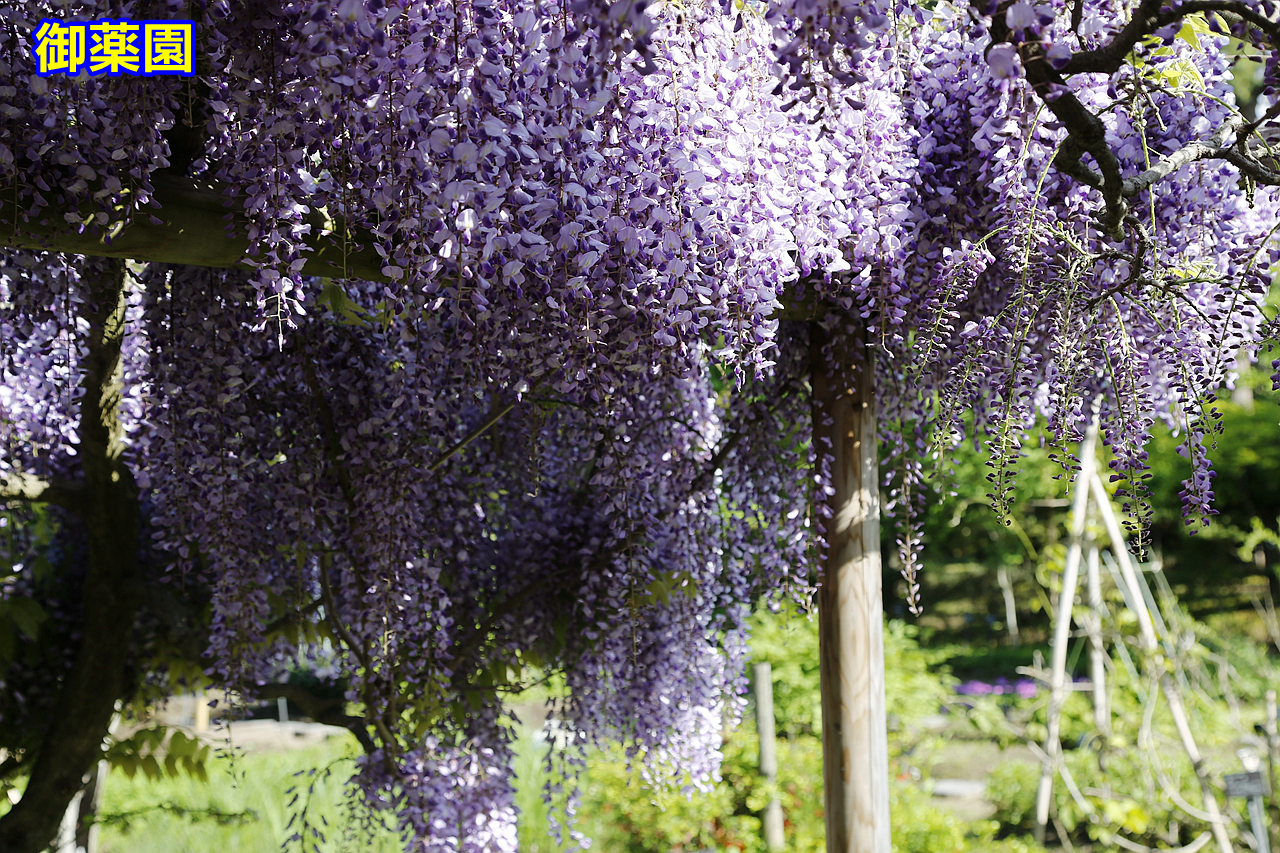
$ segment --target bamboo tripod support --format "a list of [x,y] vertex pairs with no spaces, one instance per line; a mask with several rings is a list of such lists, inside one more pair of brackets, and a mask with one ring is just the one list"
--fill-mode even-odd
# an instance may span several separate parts
[[1049,703],[1044,761],[1037,791],[1035,840],[1043,844],[1048,820],[1053,777],[1061,761],[1060,726],[1062,705],[1065,699],[1066,661],[1071,623],[1070,615],[1077,585],[1087,513],[1089,490],[1087,485],[1095,474],[1097,429],[1091,427],[1080,447],[1081,468],[1077,476],[1072,500],[1070,541],[1063,572],[1063,585],[1058,607],[1058,617],[1054,627]]
[[[1135,614],[1143,650],[1150,662],[1161,670],[1165,668],[1152,615],[1148,608],[1134,561],[1096,465],[1097,425],[1090,429],[1080,447],[1081,468],[1076,477],[1071,511],[1070,536],[1054,628],[1047,730],[1036,802],[1035,839],[1043,843],[1049,816],[1054,776],[1062,774],[1069,787],[1073,786],[1062,760],[1060,733],[1062,707],[1067,693],[1066,661],[1084,544],[1088,510],[1092,504],[1102,519],[1119,571],[1119,578],[1127,607]],[[1183,747],[1195,771],[1212,835],[1221,853],[1234,853],[1226,827],[1191,729],[1179,685],[1166,671],[1158,680]],[[1102,604],[1097,547],[1090,543],[1087,570],[1089,617],[1079,620],[1090,639],[1095,725],[1104,736],[1110,731],[1110,718],[1105,682],[1105,654],[1102,644],[1100,620]]]

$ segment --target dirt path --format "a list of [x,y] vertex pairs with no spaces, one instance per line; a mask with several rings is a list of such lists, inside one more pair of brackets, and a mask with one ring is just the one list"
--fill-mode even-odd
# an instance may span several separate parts
[[984,790],[987,777],[997,765],[1012,761],[1038,764],[1031,751],[1024,746],[1013,746],[1003,750],[993,743],[984,741],[945,741],[930,758],[923,770],[932,783],[934,804],[947,809],[963,820],[970,821],[988,819],[994,812],[994,806],[985,799]]

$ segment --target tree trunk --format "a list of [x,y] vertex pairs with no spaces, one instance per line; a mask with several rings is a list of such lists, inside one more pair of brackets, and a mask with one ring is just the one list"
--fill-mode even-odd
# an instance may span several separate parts
[[101,830],[98,818],[103,802],[105,785],[109,769],[107,761],[100,760],[90,774],[89,779],[80,801],[77,818],[76,846],[83,853],[98,853]]
[[125,334],[126,272],[123,261],[86,260],[82,269],[80,314],[87,323],[87,337],[81,340],[84,353],[78,456],[84,479],[83,521],[87,540],[87,565],[83,591],[84,613],[81,646],[53,704],[52,713],[22,799],[0,821],[0,851],[7,853],[39,853],[53,841],[68,807],[99,760],[117,700],[127,695],[129,684],[129,649],[137,607],[136,592],[139,540],[139,510],[136,486],[122,458],[124,433],[117,413],[122,392],[121,345]]
[[863,340],[833,342],[831,353],[822,353],[828,337],[816,323],[811,325],[814,448],[819,460],[829,461],[832,492],[827,501],[831,516],[822,522],[827,544],[818,599],[826,836],[827,853],[890,853],[890,839],[879,523],[877,437],[872,351]]

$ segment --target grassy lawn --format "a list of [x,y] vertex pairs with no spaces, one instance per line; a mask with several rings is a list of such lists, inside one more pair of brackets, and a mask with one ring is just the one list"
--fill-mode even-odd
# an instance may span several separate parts
[[[310,822],[319,826],[327,839],[325,851],[398,852],[402,847],[391,832],[382,831],[369,840],[360,835],[343,799],[343,784],[354,768],[351,760],[357,749],[354,739],[335,739],[324,744],[297,750],[218,755],[209,762],[207,783],[187,776],[150,780],[139,774],[131,779],[119,770],[111,773],[104,793],[102,853],[263,853],[278,849],[297,829],[305,803]],[[307,796],[311,780],[305,774],[309,769],[333,767],[328,779],[317,779],[314,792]],[[289,790],[297,788],[297,801]]]
[[[318,825],[326,836],[325,853],[348,851],[363,853],[398,853],[402,848],[392,832],[378,831],[370,844],[349,812],[342,788],[355,767],[350,760],[359,750],[354,740],[339,738],[323,744],[300,749],[216,755],[208,766],[208,782],[185,776],[150,780],[139,774],[131,779],[121,771],[112,772],[105,791],[102,853],[267,853],[279,849],[296,830],[305,801],[310,824]],[[542,798],[545,749],[526,731],[516,747],[517,802],[521,810],[520,847],[522,853],[557,853],[565,848],[548,835],[547,810]],[[319,780],[309,799],[306,771],[329,766],[334,769],[327,779]],[[586,815],[578,827],[596,838],[608,830]],[[292,789],[297,787],[299,796],[295,802]]]

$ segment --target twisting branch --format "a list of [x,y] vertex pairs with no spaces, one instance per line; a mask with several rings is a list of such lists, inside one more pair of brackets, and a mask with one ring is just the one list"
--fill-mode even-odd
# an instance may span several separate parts
[[[1182,167],[1198,161],[1214,159],[1224,160],[1237,167],[1243,175],[1260,185],[1275,186],[1280,184],[1280,172],[1265,165],[1247,146],[1247,130],[1243,116],[1235,115],[1223,123],[1208,142],[1193,142],[1172,153],[1138,175],[1119,182],[1119,196],[1122,200],[1134,197]],[[1109,186],[1107,179],[1082,163],[1080,158],[1084,152],[1094,153],[1093,149],[1086,149],[1069,137],[1063,144],[1054,162],[1060,170],[1090,187],[1106,192]],[[1230,146],[1225,144],[1232,134],[1237,134],[1237,142]]]
[[[1083,183],[1101,191],[1104,198],[1103,229],[1116,240],[1122,239],[1122,224],[1129,209],[1123,197],[1123,184],[1120,160],[1106,141],[1106,129],[1101,119],[1086,107],[1066,85],[1062,76],[1049,64],[1040,43],[1023,44],[1020,53],[1027,80],[1049,109],[1068,131],[1068,139],[1064,142],[1054,160],[1055,166]],[[1002,14],[997,14],[992,25],[993,42],[1009,41],[1012,35]],[[1092,171],[1080,160],[1085,153],[1090,154],[1098,165],[1101,174]]]
[[1280,172],[1269,168],[1260,162],[1251,152],[1247,153],[1240,151],[1240,145],[1236,147],[1220,149],[1215,155],[1235,166],[1245,175],[1259,185],[1275,186],[1280,184]]
[[[353,520],[357,513],[356,495],[352,479],[343,459],[340,440],[332,410],[320,384],[309,351],[301,353],[305,381],[318,411],[326,457],[334,471],[344,498],[349,517]],[[332,554],[323,551],[319,556],[319,575],[324,618],[340,641],[348,647],[365,672],[364,689],[362,699],[367,709],[374,706],[370,693],[375,670],[367,648],[360,644],[347,628],[339,615],[331,582]],[[386,749],[394,748],[396,741],[389,727],[382,718],[375,716],[370,721],[384,741]]]
[[1146,257],[1153,245],[1153,241],[1139,220],[1133,216],[1127,216],[1125,222],[1133,231],[1136,245],[1132,254],[1108,252],[1093,258],[1092,262],[1114,259],[1125,260],[1129,265],[1129,274],[1124,280],[1092,298],[1086,303],[1085,310],[1090,313],[1102,302],[1130,288],[1134,283],[1142,280]]
[[[331,554],[323,553],[319,557],[322,598],[326,620],[342,643],[347,646],[365,671],[364,690],[362,699],[367,709],[375,705],[368,692],[372,687],[371,677],[375,674],[367,651],[349,632],[338,614],[330,580]],[[379,717],[375,717],[370,721],[382,738],[384,747],[388,749],[394,748],[396,741],[394,736],[384,721]],[[362,746],[372,752],[365,743],[372,743],[366,733],[365,738],[361,739]],[[347,727],[355,730],[355,722]]]
[[445,451],[428,467],[427,472],[433,473],[442,467],[448,460],[471,444],[475,440],[480,437],[495,425],[516,406],[520,399],[516,397],[504,403],[496,404],[489,417],[461,440]]
[[367,721],[362,717],[345,714],[345,697],[341,695],[332,698],[320,697],[300,685],[284,683],[274,683],[255,688],[254,692],[258,699],[266,701],[282,698],[295,705],[303,714],[318,723],[343,727],[352,732],[367,753],[376,752],[377,746],[367,731]]
[[[1240,130],[1244,123],[1244,117],[1237,114],[1229,118],[1215,133],[1208,143],[1194,142],[1163,158],[1157,163],[1135,177],[1125,179],[1122,185],[1122,196],[1132,197],[1182,167],[1200,160],[1218,158],[1227,159],[1234,150],[1223,147],[1229,137]],[[1268,170],[1252,158],[1247,158],[1252,162],[1235,164],[1258,183],[1272,183],[1267,178]]]
[[[1237,18],[1260,30],[1275,47],[1280,47],[1280,25],[1239,0],[1187,0],[1170,8],[1161,0],[1142,0],[1124,27],[1104,46],[1075,53],[1059,71],[1048,62],[1043,45],[1037,41],[1017,43],[1005,18],[1008,3],[1001,3],[991,21],[992,42],[1017,44],[1027,82],[1069,133],[1054,159],[1054,165],[1064,173],[1104,194],[1100,222],[1111,239],[1122,240],[1130,199],[1187,164],[1216,158],[1233,164],[1248,179],[1260,185],[1280,185],[1280,172],[1261,161],[1247,146],[1247,139],[1267,117],[1247,125],[1242,115],[1234,115],[1220,126],[1208,142],[1192,142],[1134,177],[1122,178],[1120,161],[1106,141],[1106,129],[1100,117],[1087,108],[1066,85],[1065,78],[1075,74],[1092,73],[1112,74],[1121,69],[1135,47],[1146,37],[1197,13],[1219,13]],[[1093,157],[1098,169],[1091,169],[1081,160],[1086,153]],[[1237,138],[1233,147],[1226,144],[1233,133]]]
[[1143,0],[1127,24],[1106,44],[1096,49],[1079,52],[1073,55],[1061,71],[1063,75],[1072,75],[1082,73],[1114,73],[1123,67],[1129,54],[1140,41],[1154,32],[1194,14],[1218,12],[1236,16],[1263,31],[1276,43],[1280,43],[1280,25],[1258,13],[1256,9],[1239,0],[1187,0],[1167,8],[1162,0]]

